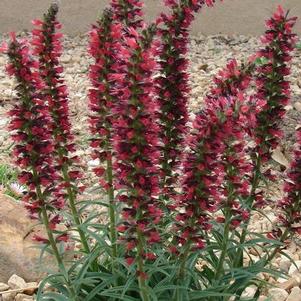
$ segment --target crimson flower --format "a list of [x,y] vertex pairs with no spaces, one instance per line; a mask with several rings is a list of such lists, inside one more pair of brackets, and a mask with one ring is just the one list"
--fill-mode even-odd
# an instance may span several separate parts
[[44,87],[42,91],[44,99],[47,104],[52,120],[52,129],[55,146],[54,152],[56,157],[57,169],[61,170],[65,169],[65,172],[69,179],[63,179],[68,182],[64,185],[70,186],[70,182],[74,181],[80,177],[80,172],[76,170],[68,170],[74,163],[78,161],[78,157],[74,156],[70,158],[69,154],[75,151],[74,137],[71,131],[71,126],[69,118],[69,110],[67,88],[61,75],[63,68],[59,62],[62,50],[61,40],[62,34],[56,31],[61,28],[61,24],[56,19],[58,9],[57,5],[52,4],[47,14],[46,13],[43,20],[33,20],[35,27],[32,32],[32,39],[31,43],[34,48],[33,53],[39,57],[39,73],[44,83]]
[[143,15],[142,6],[143,8],[143,2],[140,0],[111,0],[111,6],[113,10],[113,19],[118,23],[124,24],[127,28],[131,29],[137,29],[142,27],[143,25],[143,21],[141,18]]
[[[52,154],[54,150],[54,145],[52,139],[52,130],[49,126],[51,123],[51,117],[42,94],[39,92],[46,87],[39,74],[36,70],[38,62],[34,60],[29,48],[27,40],[18,41],[13,33],[7,50],[7,54],[9,58],[9,63],[6,68],[9,75],[14,76],[17,82],[17,102],[9,113],[11,120],[9,128],[12,132],[12,139],[16,142],[13,152],[15,162],[22,170],[19,177],[20,182],[28,187],[28,191],[23,198],[24,203],[32,218],[39,218],[42,210],[55,211],[64,208],[64,201],[59,198],[52,198],[48,196],[55,191],[54,183],[58,178],[54,165]],[[57,222],[54,218],[53,225]]]
[[179,173],[178,168],[181,161],[181,155],[185,136],[187,132],[187,128],[188,112],[187,105],[190,89],[188,83],[188,75],[187,71],[188,63],[186,56],[188,49],[189,37],[189,28],[194,18],[194,13],[198,12],[200,8],[206,4],[212,7],[213,1],[206,1],[202,0],[194,1],[181,1],[167,0],[164,4],[171,9],[171,14],[162,14],[156,22],[162,27],[157,30],[160,36],[161,42],[159,57],[160,57],[160,73],[156,80],[159,98],[160,110],[159,114],[161,129],[160,136],[162,143],[161,149],[162,155],[160,162],[162,176],[161,183],[164,194],[167,198],[171,198],[175,194],[174,187]]
[[[91,146],[94,150],[93,157],[99,159],[102,164],[107,160],[112,161],[112,156],[113,114],[112,110],[114,105],[114,98],[111,93],[112,76],[116,75],[113,69],[113,64],[116,56],[113,51],[115,42],[119,41],[122,35],[122,28],[121,24],[113,22],[113,14],[111,10],[106,10],[97,25],[93,27],[90,33],[89,53],[93,57],[94,62],[90,67],[90,71],[89,76],[91,81],[92,87],[89,91],[89,106],[92,113],[89,118],[90,130],[92,135]],[[101,167],[94,168],[95,174],[100,178],[100,182],[104,188],[109,189],[110,185],[105,177],[107,174],[105,169]]]
[[288,104],[290,97],[290,85],[285,77],[291,73],[288,64],[292,59],[291,54],[294,48],[296,41],[296,36],[292,31],[297,18],[288,18],[288,14],[284,12],[281,6],[279,6],[271,19],[266,22],[267,30],[262,38],[262,42],[267,46],[257,53],[257,60],[261,62],[257,68],[257,76],[256,80],[257,92],[256,97],[258,101],[264,101],[266,104],[261,112],[257,115],[257,122],[258,126],[255,130],[255,136],[257,147],[257,151],[263,163],[270,159],[272,151],[278,146],[282,133],[280,129],[279,124],[286,112],[284,107]]
[[[247,150],[245,140],[250,126],[256,124],[248,122],[256,117],[252,107],[248,107],[248,99],[244,93],[250,83],[250,78],[251,65],[246,68],[239,67],[235,60],[231,60],[224,69],[220,71],[214,80],[215,84],[205,99],[205,108],[197,114],[186,142],[190,149],[186,154],[183,166],[182,187],[183,192],[178,204],[174,206],[178,210],[176,231],[179,245],[189,245],[192,248],[204,248],[203,233],[211,228],[211,212],[227,209],[231,216],[231,225],[236,228],[242,221],[247,220],[249,215],[243,204],[239,201],[240,197],[248,196],[250,188],[250,174],[253,166],[247,156]],[[217,222],[224,223],[225,217],[219,217]]]
[[[155,30],[144,30],[140,33],[136,32],[134,28],[130,28],[119,42],[115,44],[116,62],[114,66],[116,74],[112,74],[111,79],[114,84],[111,91],[112,95],[118,100],[113,108],[114,116],[114,131],[113,142],[116,161],[114,165],[116,182],[118,187],[126,188],[126,193],[120,193],[119,200],[123,203],[122,220],[123,227],[117,228],[124,231],[121,235],[121,240],[126,241],[128,257],[133,258],[141,256],[142,240],[148,241],[148,247],[161,240],[155,225],[160,221],[162,213],[158,201],[159,188],[158,173],[158,164],[160,155],[158,134],[159,127],[156,121],[158,109],[153,78],[154,73],[157,69],[156,56],[158,43],[153,38]],[[148,248],[144,244],[143,248]]]

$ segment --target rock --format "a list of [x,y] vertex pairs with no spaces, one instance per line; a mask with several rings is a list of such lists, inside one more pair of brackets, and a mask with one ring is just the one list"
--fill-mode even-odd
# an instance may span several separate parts
[[301,299],[301,289],[298,287],[294,287],[291,291],[291,292],[287,299],[285,300],[288,301],[300,301]]
[[293,277],[296,281],[297,282],[297,286],[300,286],[301,284],[301,273],[299,273],[295,272],[293,276]]
[[290,267],[288,275],[289,274],[291,277],[295,272],[299,272],[301,268],[301,261],[299,260],[300,261],[295,261],[295,264],[292,263]]
[[242,294],[242,298],[251,299],[253,298],[256,292],[257,288],[256,286],[250,286],[246,288]]
[[38,271],[37,266],[39,259],[40,253],[38,249],[33,247],[34,243],[32,240],[32,235],[36,232],[33,231],[34,225],[33,221],[27,217],[27,212],[22,205],[7,197],[0,194],[0,274],[0,282],[7,282],[9,277],[15,273],[24,279],[33,281],[40,279],[41,273]]
[[67,63],[71,61],[71,56],[69,55],[63,55],[60,60],[62,63]]
[[98,159],[94,159],[96,160],[92,160],[88,161],[88,166],[91,167],[98,167],[100,164],[100,160]]
[[301,112],[301,102],[295,102],[294,104],[294,108],[299,112]]
[[25,294],[19,294],[15,297],[15,301],[32,301],[35,299],[31,296],[29,296]]
[[295,286],[299,285],[298,284],[298,282],[294,277],[292,278],[291,278],[288,280],[284,282],[279,284],[278,287],[285,290],[289,290]]
[[6,293],[2,294],[2,301],[14,301],[15,299],[16,293],[14,292],[10,293]]
[[281,151],[279,147],[275,149],[272,154],[272,159],[278,163],[286,167],[287,168],[289,167],[289,163],[288,159],[284,156],[283,152]]
[[26,284],[26,289],[23,290],[23,293],[27,295],[33,295],[37,289],[38,287],[38,283],[36,282],[30,282]]
[[15,289],[22,289],[26,287],[26,283],[24,279],[15,274],[13,275],[9,278],[8,283],[9,287],[14,290]]
[[261,297],[260,295],[257,301],[265,301],[269,299],[265,296],[261,295]]
[[287,273],[288,272],[290,267],[292,263],[289,259],[283,256],[280,261],[279,264],[280,269],[285,272]]
[[0,283],[0,292],[8,290],[10,288],[9,285],[8,285],[4,283]]
[[271,301],[285,301],[286,299],[289,295],[286,290],[279,288],[272,288],[271,290],[270,288],[268,292],[271,299]]

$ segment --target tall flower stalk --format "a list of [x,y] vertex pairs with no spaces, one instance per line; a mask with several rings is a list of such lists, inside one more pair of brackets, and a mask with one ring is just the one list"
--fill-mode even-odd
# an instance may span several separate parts
[[113,66],[116,58],[113,50],[115,41],[119,41],[122,35],[122,26],[118,23],[113,23],[113,12],[110,10],[106,10],[97,25],[93,27],[90,36],[89,52],[95,63],[90,66],[90,71],[89,76],[93,87],[89,91],[89,105],[92,112],[89,120],[92,137],[91,145],[94,150],[93,157],[99,159],[100,163],[100,167],[95,168],[94,171],[99,178],[101,185],[106,189],[109,199],[110,232],[110,236],[112,247],[112,257],[117,258],[117,243],[116,220],[116,206],[114,198],[113,171],[113,151],[112,147],[113,131],[113,107],[116,99],[111,95],[111,86],[112,82],[110,76],[114,73]]
[[58,7],[54,3],[45,15],[43,20],[34,20],[33,23],[36,27],[32,32],[32,40],[31,42],[34,47],[33,53],[39,57],[39,70],[40,76],[44,83],[42,91],[43,97],[51,116],[52,120],[51,124],[54,143],[54,148],[53,153],[55,157],[56,164],[55,168],[59,173],[62,178],[61,185],[61,197],[68,199],[69,206],[72,214],[73,222],[79,234],[82,246],[86,253],[89,253],[90,249],[84,232],[81,228],[82,221],[76,206],[76,199],[78,192],[78,188],[76,182],[80,176],[80,172],[76,170],[74,164],[79,158],[75,156],[71,157],[71,153],[75,151],[74,138],[71,132],[71,125],[69,119],[68,97],[67,88],[61,75],[63,69],[59,62],[59,57],[61,56],[62,48],[60,39],[63,35],[56,30],[61,28],[61,24],[57,20]]
[[[284,117],[286,112],[284,107],[288,104],[290,97],[290,82],[286,80],[286,76],[290,73],[289,63],[292,59],[291,54],[294,48],[296,41],[296,35],[291,32],[296,22],[296,18],[288,18],[288,12],[285,14],[281,6],[279,6],[271,19],[266,22],[267,29],[264,35],[261,39],[266,46],[257,53],[255,57],[259,63],[255,71],[256,77],[255,77],[257,93],[249,104],[256,107],[256,124],[251,133],[255,140],[256,145],[251,154],[253,163],[253,174],[250,193],[248,199],[248,206],[251,210],[254,205],[262,207],[263,199],[262,191],[258,191],[262,174],[262,165],[270,159],[272,152],[279,144],[282,133],[280,126],[280,122]],[[242,232],[240,240],[241,245],[245,242],[249,220],[248,219]],[[243,261],[243,250],[237,255],[237,262],[240,266]],[[270,169],[263,174],[269,177]]]
[[273,17],[266,22],[267,30],[261,40],[266,46],[257,53],[257,57],[264,62],[258,66],[256,80],[257,92],[256,97],[258,101],[265,101],[266,103],[262,111],[258,114],[257,119],[258,124],[255,130],[255,136],[257,147],[257,160],[260,156],[262,163],[270,159],[272,151],[277,147],[282,136],[282,132],[279,125],[285,114],[285,107],[288,103],[290,98],[290,85],[286,78],[290,73],[290,69],[288,65],[292,58],[291,54],[294,49],[296,41],[296,34],[291,33],[297,18],[288,18],[288,13],[284,12],[281,6],[279,6]]
[[157,52],[157,43],[153,39],[154,32],[146,30],[139,34],[134,28],[128,28],[123,41],[116,48],[116,53],[121,54],[116,66],[116,73],[110,77],[115,81],[113,93],[118,99],[118,103],[114,108],[114,114],[119,117],[114,121],[114,145],[116,156],[116,162],[115,167],[118,186],[126,188],[128,192],[120,194],[119,199],[124,205],[122,212],[122,222],[119,226],[120,238],[125,244],[128,264],[136,263],[142,301],[149,300],[145,282],[147,275],[144,265],[146,260],[153,260],[156,256],[152,251],[152,245],[160,241],[160,236],[156,226],[160,221],[162,213],[158,201],[159,188],[157,167],[160,154],[158,147],[158,135],[159,127],[156,122],[156,117],[158,106],[156,100],[153,79],[153,75],[157,67],[155,56]]
[[77,300],[74,289],[69,280],[67,272],[57,244],[62,240],[66,240],[64,236],[55,236],[53,231],[60,219],[56,213],[64,208],[64,199],[55,197],[57,190],[55,186],[55,182],[58,178],[52,155],[54,148],[54,144],[52,138],[52,130],[49,126],[51,119],[47,106],[40,91],[45,87],[37,71],[38,63],[32,59],[32,55],[30,51],[26,40],[18,41],[13,33],[10,44],[6,50],[9,60],[6,70],[10,76],[14,76],[17,82],[16,90],[18,102],[10,112],[11,119],[10,126],[10,130],[13,131],[12,138],[16,143],[14,150],[14,154],[16,158],[15,162],[22,170],[19,178],[19,182],[27,186],[28,191],[22,199],[32,218],[40,220],[43,224],[47,234],[47,238],[35,237],[36,240],[50,245],[59,268],[60,272],[64,275],[71,300]]
[[[231,228],[236,228],[249,217],[249,211],[239,201],[239,197],[248,195],[250,185],[249,180],[252,167],[248,161],[244,139],[245,137],[242,125],[246,122],[247,117],[243,100],[232,96],[225,97],[221,96],[207,104],[205,109],[197,115],[193,123],[191,133],[186,140],[190,150],[184,159],[182,185],[183,192],[178,205],[180,212],[177,216],[178,242],[183,247],[182,262],[180,275],[184,275],[185,262],[192,251],[203,248],[208,240],[207,232],[211,227],[211,213],[221,209],[221,217],[217,217],[217,222],[225,225],[224,240],[228,239]],[[221,258],[216,277],[220,274],[224,259],[222,253]]]
[[188,111],[187,107],[190,88],[188,84],[188,72],[187,74],[188,62],[186,56],[188,49],[189,37],[189,28],[194,18],[194,13],[198,12],[203,5],[212,6],[214,1],[190,1],[182,0],[178,1],[170,0],[164,4],[172,10],[169,14],[162,14],[157,22],[159,26],[158,33],[160,35],[161,43],[159,56],[160,70],[160,74],[157,78],[158,92],[160,108],[159,116],[161,128],[160,137],[162,141],[161,151],[162,155],[160,160],[161,172],[161,185],[166,202],[175,195],[175,185],[177,181],[179,173],[178,169],[181,158],[184,140],[187,130]]

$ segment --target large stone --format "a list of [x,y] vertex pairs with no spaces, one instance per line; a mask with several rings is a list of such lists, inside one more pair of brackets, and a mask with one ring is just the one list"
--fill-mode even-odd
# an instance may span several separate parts
[[2,294],[2,301],[14,301],[15,299],[15,297],[17,293],[13,292],[10,292]]
[[300,301],[301,299],[301,289],[298,287],[294,287],[291,291],[291,292],[287,299],[285,300],[288,301]]
[[294,264],[291,265],[289,271],[289,275],[291,276],[296,273],[301,272],[301,261],[299,260],[297,261],[295,261]]
[[7,284],[3,283],[0,282],[0,292],[8,290],[10,288]]
[[27,212],[22,205],[11,199],[3,195],[0,195],[0,282],[7,282],[10,277],[14,274],[16,274],[28,281],[40,280],[41,272],[37,269],[40,253],[37,248],[33,248],[34,243],[32,240],[33,230],[35,223],[27,217]]
[[269,289],[268,294],[269,292],[270,299],[273,301],[285,301],[289,295],[286,290],[279,288],[271,288],[273,289]]
[[15,274],[14,274],[9,278],[8,282],[8,286],[9,285],[11,289],[22,289],[26,287],[26,283],[24,279]]
[[19,294],[15,297],[15,301],[34,301],[34,298],[31,296],[29,296],[25,294]]
[[33,295],[38,288],[38,283],[36,282],[28,282],[30,283],[26,283],[26,287],[23,291],[24,294],[29,295]]
[[279,283],[278,287],[285,290],[289,290],[295,286],[298,285],[298,282],[296,278],[294,277],[293,277],[282,283]]

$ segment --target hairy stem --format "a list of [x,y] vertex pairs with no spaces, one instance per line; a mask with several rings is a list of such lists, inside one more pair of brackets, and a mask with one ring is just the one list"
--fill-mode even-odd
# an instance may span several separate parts
[[70,178],[68,174],[68,167],[65,163],[62,167],[62,172],[64,181],[67,183],[67,195],[72,216],[73,220],[79,234],[80,238],[84,250],[88,255],[90,251],[90,250],[86,237],[83,231],[80,226],[81,226],[82,222],[79,215],[78,211],[76,207],[76,195],[73,188],[71,186],[71,182]]
[[113,259],[116,259],[117,255],[117,242],[116,221],[116,217],[115,212],[116,208],[114,201],[114,197],[113,178],[113,174],[112,159],[108,157],[107,162],[107,171],[106,169],[107,175],[107,180],[109,187],[108,193],[109,201],[109,206],[110,226],[110,236],[112,248],[112,255]]
[[[248,198],[248,205],[250,209],[252,209],[255,198],[255,194],[256,190],[258,187],[260,182],[261,164],[261,160],[259,155],[257,155],[255,162],[254,172],[254,176],[251,189],[250,194]],[[249,217],[248,220],[244,223],[244,227],[241,234],[240,239],[240,245],[244,244],[247,234],[247,229],[250,221]],[[240,248],[237,255],[237,259],[234,266],[236,267],[239,265],[241,266],[243,263],[243,248]]]
[[[41,208],[41,218],[47,234],[49,242],[58,265],[60,272],[64,275],[68,288],[71,298],[71,300],[76,301],[77,299],[74,289],[71,283],[63,261],[58,249],[57,246],[53,233],[50,227],[50,224],[47,212],[45,205],[44,204]],[[37,185],[36,188],[37,195],[41,201],[44,201],[44,198],[40,185]],[[34,169],[33,174],[34,178],[37,178],[37,173]]]
[[139,229],[137,229],[137,236],[138,240],[137,249],[138,251],[137,262],[139,273],[140,274],[138,278],[140,293],[140,294],[142,301],[150,301],[149,297],[148,296],[146,284],[145,279],[143,274],[144,272],[144,264],[143,260],[142,255],[144,251],[143,249],[144,243],[143,235]]
[[222,251],[219,260],[216,270],[214,278],[216,280],[218,280],[223,272],[223,267],[224,263],[228,250],[228,245],[230,229],[230,223],[231,213],[227,209],[229,208],[226,208],[225,219],[225,223],[223,236],[224,236],[222,244]]

